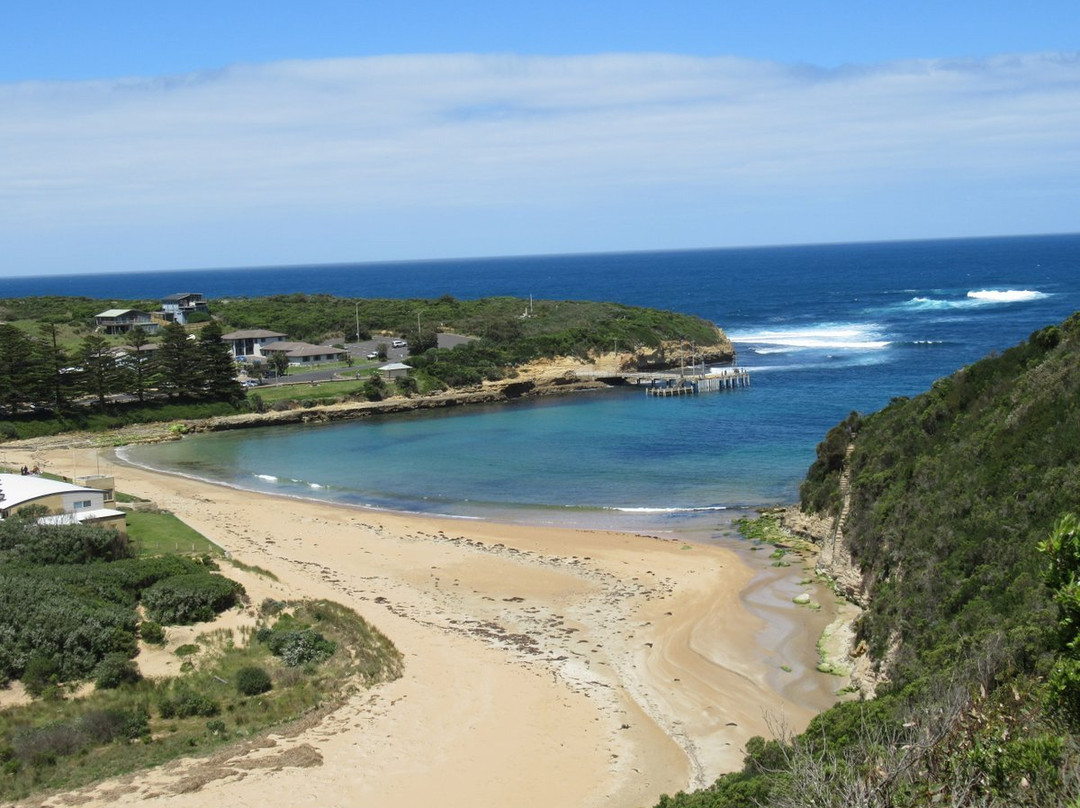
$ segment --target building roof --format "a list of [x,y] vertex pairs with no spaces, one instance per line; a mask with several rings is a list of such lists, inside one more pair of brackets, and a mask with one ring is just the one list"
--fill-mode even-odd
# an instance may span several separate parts
[[315,345],[304,342],[277,341],[260,346],[263,353],[282,352],[291,357],[295,357],[338,354],[347,353],[345,349],[322,345]]
[[131,314],[142,314],[148,316],[145,312],[135,309],[109,309],[94,316],[97,318],[116,318]]
[[127,517],[124,511],[106,508],[99,508],[95,509],[86,509],[60,514],[49,515],[37,519],[37,524],[54,525],[67,525],[118,517]]
[[127,358],[134,353],[139,353],[148,356],[159,349],[160,345],[156,343],[145,343],[137,348],[127,345],[115,346],[109,350],[110,355],[122,360]]
[[222,340],[230,340],[253,339],[275,337],[285,337],[286,334],[274,331],[263,329],[248,329],[236,331],[222,335]]
[[310,343],[285,341],[278,341],[261,346],[264,352],[275,351],[279,351],[287,353],[300,348],[309,346]]
[[409,370],[413,369],[412,366],[399,362],[392,362],[377,368],[381,371],[385,371],[402,370],[402,369]]
[[179,302],[191,298],[195,298],[202,299],[202,293],[195,293],[187,292],[185,293],[178,293],[166,296],[160,299],[163,302]]
[[345,350],[330,346],[326,346],[305,344],[288,351],[288,356],[293,357],[328,355],[346,353]]
[[0,507],[5,510],[47,496],[69,493],[89,493],[104,494],[100,489],[84,487],[35,475],[7,474],[0,474],[0,492],[3,496]]

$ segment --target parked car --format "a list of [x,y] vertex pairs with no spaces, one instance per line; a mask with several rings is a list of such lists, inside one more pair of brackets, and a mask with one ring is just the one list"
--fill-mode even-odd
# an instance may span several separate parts
[[262,384],[262,380],[251,378],[244,380],[241,383],[243,387],[248,388],[256,387]]
[[392,341],[391,347],[396,348],[403,348],[407,347],[407,341],[399,339],[396,339]]
[[371,360],[376,360],[379,358],[379,354],[373,351],[366,354],[366,359]]

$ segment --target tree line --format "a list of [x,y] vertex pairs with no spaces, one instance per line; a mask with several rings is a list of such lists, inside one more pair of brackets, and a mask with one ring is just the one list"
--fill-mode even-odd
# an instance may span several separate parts
[[179,323],[171,323],[162,328],[152,351],[149,333],[137,326],[125,334],[123,344],[119,346],[96,333],[86,335],[75,349],[67,348],[60,342],[56,323],[41,322],[36,336],[9,324],[0,324],[0,409],[9,416],[42,409],[60,413],[90,402],[103,411],[113,396],[125,396],[142,403],[149,398],[177,400],[241,401],[243,393],[228,346],[222,341],[220,324],[209,322],[193,337]]

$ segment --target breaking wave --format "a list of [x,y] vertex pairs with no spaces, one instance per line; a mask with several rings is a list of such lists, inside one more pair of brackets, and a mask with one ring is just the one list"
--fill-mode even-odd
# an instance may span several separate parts
[[1046,298],[1048,294],[1033,290],[980,290],[967,292],[968,298],[984,302],[998,303],[1024,302]]
[[632,513],[649,514],[702,512],[727,511],[727,506],[705,506],[701,507],[612,507],[605,509],[625,513]]
[[1029,302],[1047,298],[1049,294],[1035,290],[1000,290],[984,289],[968,291],[964,298],[940,298],[917,296],[906,301],[899,307],[907,310],[926,311],[968,309],[987,305]]
[[868,351],[886,349],[891,341],[882,338],[878,324],[865,324],[823,324],[816,326],[763,330],[728,334],[733,342],[751,345],[754,353],[763,354],[781,353],[804,350]]

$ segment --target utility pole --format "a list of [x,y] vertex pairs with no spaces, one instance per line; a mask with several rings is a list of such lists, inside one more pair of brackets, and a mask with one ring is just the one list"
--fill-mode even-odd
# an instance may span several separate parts
[[359,311],[359,301],[356,301],[355,304],[356,329],[356,340],[359,345],[360,339]]

